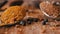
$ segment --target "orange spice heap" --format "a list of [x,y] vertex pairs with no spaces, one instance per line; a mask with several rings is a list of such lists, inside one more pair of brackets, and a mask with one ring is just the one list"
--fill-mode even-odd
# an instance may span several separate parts
[[5,24],[15,23],[15,21],[17,21],[21,20],[25,17],[26,13],[25,11],[26,11],[25,7],[19,6],[13,6],[7,9],[2,13],[1,18],[2,22]]

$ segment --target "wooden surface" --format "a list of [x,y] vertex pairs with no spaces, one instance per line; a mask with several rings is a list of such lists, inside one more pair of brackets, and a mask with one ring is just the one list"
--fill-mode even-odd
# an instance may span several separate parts
[[[32,23],[32,24],[24,26],[20,25],[17,25],[9,27],[0,27],[0,34],[60,34],[60,25],[60,21],[53,21],[53,19],[50,23],[49,21],[47,25],[42,25],[42,21]],[[36,17],[37,16],[41,17],[38,19],[45,18],[43,14],[42,14],[40,10],[40,13],[36,13],[39,15],[37,15],[36,16],[35,14],[31,15],[29,14],[30,16]],[[54,26],[57,24],[59,24],[58,26]],[[0,12],[1,15],[2,12],[4,11]],[[59,1],[60,1],[60,0],[56,0]],[[39,10],[38,9],[38,11],[39,11]],[[50,20],[50,19],[49,18],[49,20]],[[52,25],[51,26],[51,24],[52,24]],[[35,15],[34,16],[33,15]]]
[[[49,24],[45,25],[42,25],[42,21],[38,21],[40,22],[34,22],[31,24],[25,26],[19,25],[12,26],[8,27],[0,27],[0,34],[60,34],[60,26],[57,26],[58,27],[54,26],[54,25],[58,23],[60,25],[60,22],[56,21],[46,22]],[[40,12],[40,13],[36,13],[36,16],[34,13],[35,16],[31,15],[28,16],[33,16],[33,17],[37,16],[37,14],[40,14],[38,15],[44,17],[43,16],[43,14],[38,10],[35,11]],[[41,19],[41,18],[42,17],[38,18]],[[52,24],[52,25],[51,26],[51,24]]]

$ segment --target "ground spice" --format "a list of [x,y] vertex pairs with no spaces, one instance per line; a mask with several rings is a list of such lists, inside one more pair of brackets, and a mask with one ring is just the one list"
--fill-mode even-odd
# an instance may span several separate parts
[[[55,18],[59,15],[59,10],[58,12],[59,9],[51,3],[47,1],[48,2],[42,2],[40,5],[40,6],[43,11],[41,12],[47,13],[45,15],[49,17],[49,16]],[[47,14],[49,15],[46,15]]]

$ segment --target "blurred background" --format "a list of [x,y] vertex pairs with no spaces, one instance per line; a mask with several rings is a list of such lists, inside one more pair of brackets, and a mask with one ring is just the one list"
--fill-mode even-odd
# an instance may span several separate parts
[[19,6],[23,4],[31,5],[35,7],[36,6],[38,6],[40,2],[45,1],[51,1],[49,2],[56,1],[60,1],[60,0],[0,0],[0,10],[4,10],[11,6],[14,6],[19,5]]

